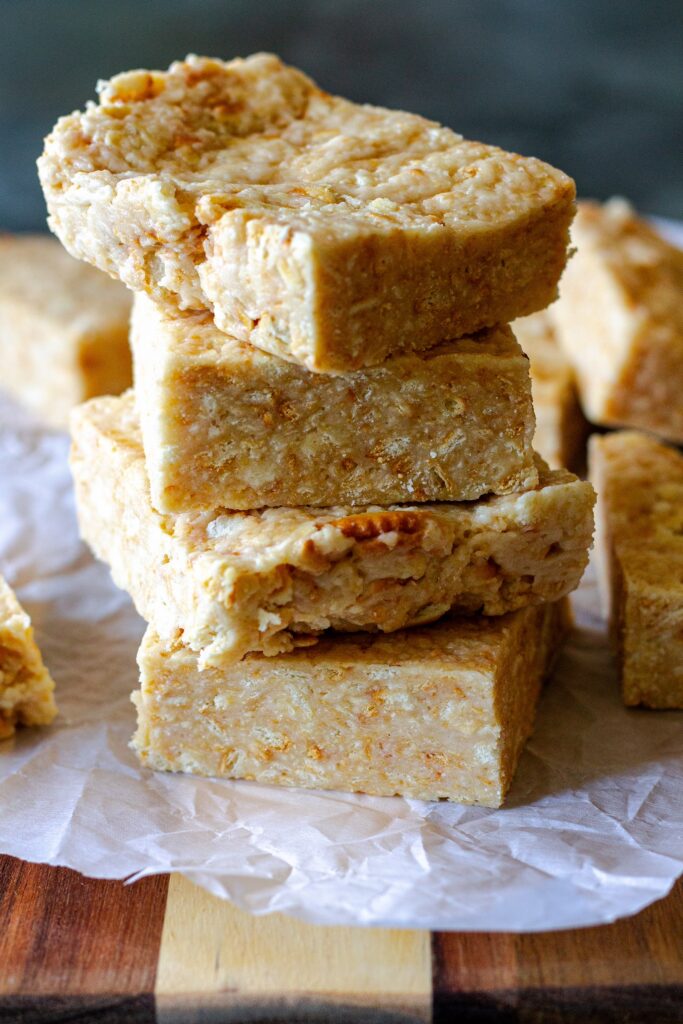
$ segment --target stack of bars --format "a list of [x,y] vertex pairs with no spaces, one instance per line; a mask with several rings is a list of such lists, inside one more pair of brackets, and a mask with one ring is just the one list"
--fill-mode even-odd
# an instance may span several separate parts
[[582,576],[592,535],[593,489],[564,470],[550,471],[531,449],[534,424],[527,360],[507,324],[552,302],[565,260],[575,192],[571,179],[545,164],[472,142],[417,116],[354,104],[321,92],[306,76],[266,54],[228,63],[191,57],[163,72],[131,72],[103,84],[99,104],[59,121],[39,165],[54,230],[71,253],[118,277],[136,292],[132,325],[135,391],[120,398],[94,399],[72,415],[72,459],[82,534],[150,624],[139,651],[138,727],[132,745],[150,767],[280,784],[500,805],[534,721],[539,692],[567,625],[565,598]]

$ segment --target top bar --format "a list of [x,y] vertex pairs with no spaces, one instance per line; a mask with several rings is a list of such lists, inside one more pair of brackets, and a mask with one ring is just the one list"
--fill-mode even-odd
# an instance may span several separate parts
[[378,364],[393,353],[427,350],[435,344],[534,312],[552,302],[565,261],[575,193],[573,180],[547,164],[464,139],[450,130],[412,114],[356,104],[323,92],[307,77],[268,53],[228,62],[191,56],[164,72],[132,71],[100,85],[100,102],[59,120],[38,163],[52,228],[69,251],[172,308],[212,310],[218,327],[239,339],[320,372],[344,372]]

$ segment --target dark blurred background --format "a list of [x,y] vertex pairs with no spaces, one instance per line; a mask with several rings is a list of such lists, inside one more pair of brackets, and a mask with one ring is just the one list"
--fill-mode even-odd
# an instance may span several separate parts
[[133,67],[163,67],[189,52],[228,57],[269,49],[308,72],[325,88],[357,100],[410,109],[440,121],[468,136],[547,159],[575,176],[581,195],[603,198],[615,193],[627,196],[644,212],[683,218],[683,0],[128,0],[0,0],[0,229],[21,230],[44,228],[44,207],[33,166],[43,137],[58,117],[92,99],[96,80]]

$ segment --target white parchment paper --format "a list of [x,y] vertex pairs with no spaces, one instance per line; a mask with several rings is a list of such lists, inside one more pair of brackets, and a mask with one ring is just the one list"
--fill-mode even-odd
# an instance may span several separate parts
[[626,710],[620,705],[593,584],[585,582],[575,601],[581,627],[576,630],[542,699],[536,731],[525,752],[506,808],[498,811],[416,801],[277,789],[253,784],[157,774],[141,769],[127,745],[135,724],[129,694],[137,685],[135,653],[144,628],[126,595],[115,588],[104,565],[95,563],[78,539],[64,434],[46,432],[9,400],[0,400],[0,567],[32,614],[37,636],[56,682],[61,715],[53,727],[40,731],[24,730],[0,746],[0,851],[32,861],[69,866],[94,877],[125,878],[175,870],[258,915],[279,910],[313,922],[463,930],[533,931],[595,924],[631,914],[666,894],[683,868],[683,714]]

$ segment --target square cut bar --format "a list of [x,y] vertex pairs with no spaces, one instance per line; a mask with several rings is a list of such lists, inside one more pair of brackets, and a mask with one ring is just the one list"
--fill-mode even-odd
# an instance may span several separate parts
[[506,493],[535,487],[538,477],[532,445],[534,421],[528,363],[508,327],[487,331],[483,337],[444,343],[422,356],[411,353],[389,358],[382,365],[343,376],[316,374],[224,335],[205,316],[167,316],[145,296],[136,296],[131,334],[135,363],[136,397],[153,505],[161,511],[191,511],[222,506],[238,510],[268,506],[335,505],[475,499],[487,493]]
[[53,695],[54,683],[43,663],[40,651],[35,641],[29,617],[18,601],[14,593],[0,574],[0,740],[5,739],[13,734],[17,724],[29,726],[46,725],[52,722],[57,712]]
[[50,236],[20,236],[0,235],[0,362],[3,372],[1,384],[54,427],[66,427],[71,407],[99,394],[117,394],[129,387],[132,379],[128,331],[131,299],[125,288],[94,269],[76,261]]
[[99,102],[59,120],[38,163],[52,228],[71,253],[122,279],[131,288],[183,309],[211,309],[220,330],[316,371],[344,372],[378,364],[393,353],[427,349],[447,338],[467,335],[543,308],[553,299],[565,261],[575,193],[573,180],[547,164],[462,138],[450,130],[412,114],[353,103],[321,91],[308,77],[266,53],[231,62],[193,57],[173,64],[167,72],[132,71],[99,85]]
[[577,249],[561,281],[560,299],[552,309],[561,343],[577,374],[581,403],[588,418],[597,424],[630,426],[645,429],[677,443],[683,440],[683,252],[662,238],[651,226],[640,220],[623,200],[612,200],[603,206],[581,202],[572,233]]
[[683,457],[678,451],[636,431],[622,431],[591,438],[589,448],[590,473],[598,492],[598,546],[600,577],[617,653],[622,693],[625,705],[643,705],[653,708],[683,708]]
[[182,633],[182,642],[200,654],[200,665],[233,663],[253,649],[273,656],[298,644],[315,642],[314,634],[327,629],[391,631],[436,620],[450,610],[497,615],[530,604],[557,600],[576,586],[585,566],[593,528],[593,488],[564,471],[551,472],[543,465],[538,488],[519,494],[487,498],[475,503],[316,508],[284,508],[245,512],[224,510],[161,515],[152,508],[132,394],[121,399],[95,399],[72,414],[72,459],[81,532],[97,556],[110,563],[115,581],[131,595],[141,615],[166,639]]
[[133,695],[138,711],[138,728],[132,743],[144,764],[152,768],[252,780],[281,785],[455,801],[500,806],[511,783],[523,746],[532,730],[541,685],[560,646],[567,619],[565,602],[524,609],[499,618],[447,619],[426,628],[398,632],[389,636],[358,634],[323,639],[317,646],[269,659],[255,653],[231,668],[199,670],[197,656],[178,642],[163,642],[150,628],[138,653],[142,689]]
[[574,371],[559,345],[551,308],[516,321],[512,326],[516,337],[529,359],[533,405],[536,423],[532,446],[552,468],[564,467],[576,471],[585,467],[585,446],[589,429],[578,400]]

